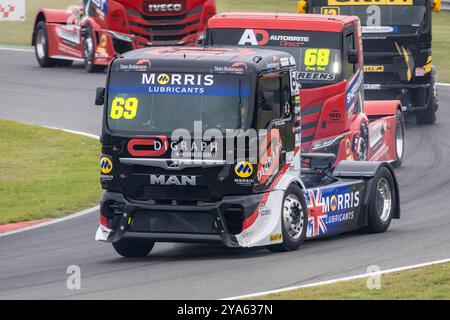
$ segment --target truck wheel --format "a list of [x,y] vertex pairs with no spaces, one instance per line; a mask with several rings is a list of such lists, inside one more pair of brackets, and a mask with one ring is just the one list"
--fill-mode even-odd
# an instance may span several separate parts
[[396,201],[396,191],[393,177],[389,169],[382,167],[374,177],[370,192],[370,200],[368,208],[368,231],[371,233],[383,233],[388,229],[395,211]]
[[38,62],[41,67],[46,68],[56,66],[69,66],[74,62],[70,60],[53,59],[48,57],[48,36],[46,28],[46,24],[45,21],[40,21],[36,26],[34,42],[35,44],[35,54]]
[[306,237],[307,221],[307,207],[303,191],[297,185],[291,185],[287,190],[284,197],[281,217],[281,221],[283,242],[279,244],[268,246],[268,249],[274,252],[283,252],[297,250],[304,241]]
[[354,144],[353,150],[357,151],[356,152],[356,160],[359,161],[367,161],[368,155],[368,132],[367,128],[365,124],[362,124],[360,130],[360,137],[355,136],[353,144]]
[[404,152],[404,118],[402,112],[399,110],[397,110],[396,115],[395,139],[395,143],[396,149],[397,160],[391,164],[395,167],[393,168],[398,168],[401,166]]
[[85,30],[85,31],[83,39],[83,44],[85,64],[85,69],[90,73],[94,73],[103,72],[106,68],[105,66],[97,65],[94,64],[95,58],[95,51],[96,49],[94,33],[89,25]]
[[421,125],[434,124],[436,121],[436,111],[438,108],[437,91],[435,82],[433,79],[431,86],[429,96],[428,105],[426,109],[422,111],[417,112],[416,119],[417,124]]
[[113,242],[113,247],[118,254],[124,257],[145,257],[150,253],[156,243],[152,241],[146,241],[138,239],[123,239],[119,241],[114,243]]

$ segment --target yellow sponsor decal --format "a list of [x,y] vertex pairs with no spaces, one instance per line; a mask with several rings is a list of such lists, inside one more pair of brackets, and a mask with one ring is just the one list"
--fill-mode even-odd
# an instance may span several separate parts
[[427,74],[431,72],[432,70],[432,56],[429,56],[427,60],[427,64],[424,67],[424,74]]
[[101,173],[105,174],[109,174],[112,170],[113,168],[113,164],[111,160],[107,157],[102,157],[100,163]]
[[107,43],[107,36],[104,34],[103,34],[100,39],[100,46],[102,47],[106,47]]
[[246,178],[250,177],[253,173],[253,166],[250,162],[244,161],[240,162],[235,166],[235,172],[238,177],[242,178]]
[[367,65],[365,66],[364,67],[364,72],[384,72],[384,66]]
[[138,110],[139,101],[136,97],[131,97],[126,99],[122,97],[117,97],[112,101],[110,113],[110,117],[114,120],[122,119],[123,118],[127,120],[131,120],[135,118],[137,114]]
[[157,82],[162,85],[165,85],[169,83],[170,81],[170,76],[167,74],[159,74],[157,78]]
[[337,208],[337,199],[336,195],[333,195],[331,198],[330,202],[330,206],[332,211],[335,212]]
[[282,235],[281,233],[277,233],[275,234],[271,234],[270,236],[270,240],[271,242],[275,241],[279,241],[282,240]]
[[397,44],[399,43],[395,42],[396,47],[399,54],[399,55],[403,56],[404,59],[407,66],[407,74],[406,72],[407,79],[409,82],[412,78],[412,69],[411,65],[410,56],[406,49],[402,46],[401,46]]
[[328,0],[328,5],[331,6],[348,6],[352,5],[353,6],[358,5],[362,6],[367,5],[365,6],[372,5],[413,5],[413,0]]
[[340,15],[340,8],[338,7],[322,7],[321,10],[321,14],[326,15]]

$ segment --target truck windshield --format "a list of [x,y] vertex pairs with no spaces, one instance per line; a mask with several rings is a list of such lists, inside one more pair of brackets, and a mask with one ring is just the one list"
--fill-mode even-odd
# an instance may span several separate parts
[[265,48],[283,51],[292,55],[296,60],[299,73],[299,83],[304,87],[313,87],[335,83],[341,81],[341,56],[342,39],[341,33],[335,32],[324,32],[293,30],[273,30],[222,28],[213,29],[209,30],[209,45],[214,46],[234,46],[238,45],[245,46],[261,46]]
[[[332,9],[332,7],[313,7],[313,13],[328,13],[327,8],[330,8],[331,13],[353,16],[358,16],[361,22],[361,25],[367,27],[375,27],[373,30],[377,27],[384,26],[391,26],[395,27],[404,26],[411,26],[419,27],[425,23],[426,15],[426,8],[423,4],[422,6],[417,5],[355,5],[353,6],[350,5],[346,6],[342,6]],[[398,32],[394,27],[390,32]],[[371,28],[367,28],[362,31],[369,30]]]
[[111,72],[108,95],[107,125],[112,132],[128,132],[136,134],[150,134],[157,133],[170,135],[175,129],[186,129],[193,133],[195,121],[201,121],[203,130],[215,128],[221,130],[241,128],[245,122],[248,113],[250,89],[250,80],[242,76],[225,74],[162,73],[119,72]]

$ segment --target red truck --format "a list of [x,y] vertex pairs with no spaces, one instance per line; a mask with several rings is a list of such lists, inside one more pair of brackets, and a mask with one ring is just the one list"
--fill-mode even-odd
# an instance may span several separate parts
[[118,55],[134,49],[150,46],[158,46],[181,45],[192,46],[198,44],[204,32],[208,19],[216,14],[216,7],[215,0],[85,0],[82,6],[74,6],[67,10],[40,9],[36,16],[33,30],[32,43],[35,47],[37,61],[41,67],[64,66],[69,66],[75,61],[83,61],[88,72],[99,72],[104,70],[112,59]]
[[401,166],[404,150],[404,121],[400,100],[364,102],[363,53],[360,24],[357,17],[339,16],[262,13],[224,13],[215,16],[209,20],[206,38],[206,45],[215,47],[230,46],[264,47],[288,52],[296,59],[298,71],[298,81],[301,85],[302,139],[301,143],[303,152],[319,152],[336,154],[336,164],[341,160],[360,160],[389,161],[396,167]]

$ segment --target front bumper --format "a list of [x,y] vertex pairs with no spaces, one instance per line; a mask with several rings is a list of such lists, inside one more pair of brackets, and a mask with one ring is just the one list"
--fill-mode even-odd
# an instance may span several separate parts
[[196,205],[161,205],[138,202],[130,202],[120,193],[105,192],[101,202],[101,224],[96,234],[96,240],[107,242],[116,242],[124,238],[142,238],[157,242],[187,242],[222,243],[229,247],[242,247],[237,238],[242,231],[242,222],[256,210],[264,194],[224,197],[221,201],[210,203],[200,203]]
[[400,100],[404,111],[409,112],[424,110],[428,107],[429,95],[434,93],[431,84],[365,84],[364,87],[366,100]]

